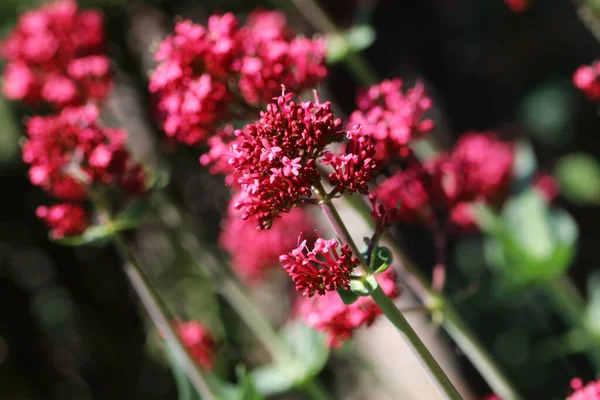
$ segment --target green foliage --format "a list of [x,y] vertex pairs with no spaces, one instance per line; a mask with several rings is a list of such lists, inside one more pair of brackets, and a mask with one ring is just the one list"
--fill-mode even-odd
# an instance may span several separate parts
[[365,277],[360,279],[350,281],[350,288],[352,292],[360,296],[370,296],[374,292],[378,285],[374,275],[370,274]]
[[340,289],[337,291],[341,298],[344,303],[344,304],[349,305],[353,304],[356,300],[357,301],[360,296],[360,295],[351,290],[348,290]]
[[508,201],[501,216],[497,216],[493,211],[482,205],[477,206],[476,213],[481,228],[490,235],[486,244],[486,255],[489,263],[497,269],[510,283],[518,285],[535,283],[552,278],[561,274],[568,268],[574,256],[578,232],[577,226],[572,218],[566,211],[558,209],[551,209],[545,200],[533,190],[528,190]]
[[370,25],[356,25],[342,33],[338,33],[332,34],[327,37],[327,63],[335,63],[340,62],[350,54],[359,52],[367,48],[372,45],[376,38],[376,32]]
[[393,255],[390,249],[384,246],[377,246],[374,250],[372,255],[373,259],[371,261],[371,266],[375,274],[381,273],[387,270],[391,265],[393,261]]
[[320,373],[326,364],[329,356],[329,349],[326,345],[324,336],[308,326],[298,321],[289,321],[282,330],[282,337],[296,356],[297,363],[290,362],[283,364],[272,364],[260,367],[252,371],[251,375],[259,392],[266,396],[282,393],[294,388],[303,386],[307,382]]
[[581,153],[572,153],[561,158],[558,162],[555,168],[555,173],[560,185],[562,194],[569,200],[576,203],[600,205],[600,163],[593,157],[589,155]]

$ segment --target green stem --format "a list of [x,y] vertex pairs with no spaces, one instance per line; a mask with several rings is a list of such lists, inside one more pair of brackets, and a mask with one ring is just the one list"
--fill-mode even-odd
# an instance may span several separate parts
[[570,325],[581,332],[587,343],[588,350],[587,354],[596,371],[600,371],[600,338],[592,332],[591,332],[583,319],[585,312],[586,305],[585,301],[571,280],[566,275],[561,275],[550,280],[544,284],[544,289],[550,301],[552,301],[564,320]]
[[160,295],[157,293],[126,242],[119,233],[115,233],[113,240],[115,244],[126,261],[125,272],[144,307],[147,311],[160,334],[164,336],[165,340],[171,348],[184,369],[189,380],[194,388],[203,399],[216,399],[201,372],[174,330],[167,316],[170,314],[166,306],[162,301]]
[[[411,291],[420,298],[425,305],[434,304],[433,308],[442,316],[442,325],[457,345],[479,372],[493,390],[496,395],[503,399],[510,400],[517,400],[521,398],[518,392],[497,365],[485,347],[479,341],[451,304],[450,300],[441,293],[434,293],[427,280],[398,246],[395,240],[388,232],[382,236],[382,241],[394,253],[394,258],[400,260],[401,268],[398,272],[400,278]],[[359,197],[347,199],[347,203],[373,228],[374,222],[365,204]]]
[[434,378],[437,385],[441,392],[449,399],[461,399],[460,395],[442,369],[399,310],[389,297],[384,293],[382,289],[378,286],[371,296],[375,302],[381,309],[384,314],[404,336],[406,340],[410,343],[411,347],[425,367]]
[[[452,383],[407,321],[389,297],[384,293],[382,289],[378,286],[371,296],[375,302],[381,309],[383,313],[394,326],[399,330],[410,345],[414,353],[419,359],[440,391],[446,398],[454,400],[460,400],[461,396],[455,388]],[[356,257],[360,259],[363,268],[366,273],[371,273],[371,272],[338,212],[336,208],[328,198],[322,185],[319,183],[313,187],[314,192],[321,203],[322,210],[328,219],[334,230],[341,240],[351,248]]]
[[[199,266],[207,269],[215,280],[221,294],[268,352],[274,361],[287,368],[299,363],[297,357],[281,339],[270,322],[251,298],[240,281],[220,254],[209,249],[203,248],[189,223],[191,219],[184,216],[181,212],[164,193],[156,193],[155,200],[158,210],[157,214],[176,237],[179,242],[183,244],[185,249]],[[313,400],[331,400],[331,396],[327,392],[314,378],[305,383],[302,387]],[[171,218],[164,218],[167,214]]]

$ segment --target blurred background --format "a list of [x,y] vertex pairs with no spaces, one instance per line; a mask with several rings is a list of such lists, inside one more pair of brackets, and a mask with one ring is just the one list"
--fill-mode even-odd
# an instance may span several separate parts
[[[557,203],[575,219],[579,234],[568,273],[584,298],[581,311],[588,313],[591,329],[600,335],[599,237],[600,207],[600,118],[597,105],[587,100],[572,84],[572,73],[581,65],[591,63],[600,53],[600,44],[576,13],[579,3],[566,0],[533,0],[526,11],[516,14],[501,0],[321,0],[320,5],[345,29],[357,24],[369,24],[377,36],[363,54],[380,77],[401,77],[411,83],[422,77],[436,105],[434,139],[441,148],[450,147],[462,133],[472,130],[491,130],[521,143],[523,168],[542,170],[558,177],[563,189]],[[28,109],[0,98],[0,399],[177,399],[177,390],[172,374],[159,350],[158,341],[127,284],[118,255],[110,246],[61,247],[48,241],[46,227],[33,215],[37,205],[47,202],[44,193],[30,184],[20,156],[20,142]],[[188,222],[205,238],[205,246],[215,246],[220,218],[227,208],[227,192],[220,180],[198,167],[198,152],[166,141],[152,119],[153,104],[147,93],[147,73],[152,67],[151,46],[169,31],[178,16],[203,22],[213,12],[230,11],[243,15],[257,6],[282,8],[296,29],[312,36],[315,28],[286,1],[263,2],[250,0],[133,0],[81,0],[81,8],[99,8],[106,14],[109,53],[117,69],[117,87],[109,105],[110,119],[130,130],[138,156],[151,165],[167,165],[172,179],[167,191],[191,216]],[[451,239],[447,291],[464,317],[527,399],[565,398],[571,378],[594,379],[594,368],[576,333],[559,311],[572,300],[547,295],[548,287],[533,283],[515,290],[508,284],[500,284],[490,269],[482,234]],[[218,297],[204,275],[193,268],[179,241],[158,225],[154,215],[132,238],[167,298],[180,315],[207,320],[221,343],[219,368],[223,375],[233,375],[235,360],[253,364],[266,359],[260,351],[252,351],[252,341],[226,304]],[[323,89],[344,116],[353,111],[356,91],[361,84],[342,64],[332,65]],[[343,385],[352,376],[353,350],[345,348],[332,357],[320,379],[345,399]],[[417,265],[433,265],[429,235],[417,228],[397,227],[397,233]],[[491,391],[452,342],[439,330],[456,368],[477,398]],[[0,37],[14,26],[19,13],[42,3],[28,0],[1,0],[0,5]],[[268,289],[257,289],[259,302],[282,304],[282,310],[273,310],[273,320],[282,321],[289,306],[283,303],[288,290],[275,280]],[[168,155],[167,161],[153,157],[157,148]],[[559,294],[571,289],[554,287]],[[299,393],[281,398],[302,398]]]

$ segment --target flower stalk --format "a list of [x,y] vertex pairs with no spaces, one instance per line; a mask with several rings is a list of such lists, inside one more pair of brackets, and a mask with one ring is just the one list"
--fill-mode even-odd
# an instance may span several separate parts
[[[383,291],[379,285],[371,295],[372,298],[381,309],[383,313],[388,319],[400,332],[408,342],[415,354],[423,364],[432,379],[442,394],[449,399],[463,399],[445,373],[434,358],[405,318],[392,301]],[[328,198],[322,185],[319,183],[314,186],[314,190],[317,197],[321,202],[321,207],[335,232],[344,243],[348,244],[356,256],[361,261],[362,269],[365,274],[371,274],[372,272],[366,263],[339,214],[330,199]]]

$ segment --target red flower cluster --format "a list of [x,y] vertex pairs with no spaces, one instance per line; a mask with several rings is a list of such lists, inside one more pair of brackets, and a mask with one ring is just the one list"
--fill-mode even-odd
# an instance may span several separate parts
[[[240,276],[251,282],[261,281],[272,268],[279,266],[279,255],[288,252],[297,247],[299,235],[303,236],[311,246],[317,238],[314,228],[307,213],[300,209],[295,209],[274,222],[270,230],[256,231],[257,222],[255,217],[244,220],[240,218],[240,212],[230,206],[228,215],[219,239],[221,247],[230,253],[232,266]],[[235,196],[232,200],[233,205],[236,200]]]
[[513,153],[512,145],[501,141],[493,133],[468,133],[459,140],[452,154],[439,156],[424,163],[415,163],[385,181],[377,190],[377,197],[388,210],[393,210],[400,204],[396,217],[407,222],[422,222],[431,228],[444,227],[449,223],[452,227],[461,231],[468,230],[476,227],[470,209],[471,202],[480,201],[499,205],[505,198],[512,175]]
[[[99,111],[94,105],[75,108],[66,108],[57,115],[45,117],[34,117],[29,120],[27,126],[28,138],[23,147],[23,160],[30,165],[29,176],[32,183],[41,187],[55,197],[70,201],[81,201],[87,198],[90,190],[100,186],[109,186],[118,188],[123,193],[130,196],[142,194],[146,189],[145,185],[146,177],[142,166],[132,160],[126,146],[126,133],[120,129],[106,128],[99,125],[97,120]],[[81,233],[84,219],[81,215],[80,207],[73,205],[64,205],[59,208],[41,208],[37,213],[53,230],[53,236]],[[72,221],[61,221],[60,215],[64,215]]]
[[202,369],[209,370],[213,368],[215,357],[215,348],[216,344],[214,339],[210,333],[205,329],[203,325],[196,321],[190,321],[186,322],[177,323],[176,331],[180,339],[187,349],[193,359]]
[[293,90],[302,90],[313,86],[326,75],[324,42],[294,37],[285,25],[285,17],[279,12],[255,11],[249,16],[247,25],[239,29],[237,20],[231,12],[220,16],[214,15],[209,18],[207,28],[185,20],[176,25],[174,34],[166,38],[155,55],[155,59],[160,63],[152,75],[149,88],[151,92],[157,93],[159,100],[158,107],[163,116],[163,127],[167,135],[187,144],[203,143],[230,112],[248,109],[269,101],[279,91],[282,84]]
[[401,90],[403,83],[400,79],[384,80],[384,81],[369,88],[358,96],[357,103],[358,109],[350,115],[349,124],[353,126],[358,124],[362,125],[362,134],[371,136],[375,143],[377,159],[384,161],[399,157],[400,151],[412,140],[423,136],[432,130],[434,125],[432,120],[423,118],[424,113],[432,107],[432,103],[426,92],[422,83],[417,83],[414,88],[409,89],[403,94]]
[[573,83],[578,88],[592,101],[596,101],[600,100],[600,62],[596,61],[589,65],[584,65],[579,67],[573,75]]
[[281,213],[290,211],[301,198],[312,197],[311,187],[320,181],[316,163],[316,158],[322,156],[325,146],[334,141],[341,141],[344,134],[341,128],[341,119],[334,118],[330,103],[306,102],[298,104],[292,101],[293,93],[287,93],[277,98],[276,102],[269,104],[266,112],[262,112],[260,120],[256,123],[247,125],[244,130],[235,132],[241,139],[232,146],[233,157],[228,161],[239,175],[237,182],[241,187],[243,193],[235,206],[243,211],[242,218],[257,216],[260,229],[268,229],[276,217]]
[[329,165],[335,170],[329,176],[329,181],[332,186],[336,187],[336,192],[342,194],[345,192],[354,193],[359,192],[363,194],[369,194],[368,182],[373,180],[378,170],[378,164],[374,158],[375,154],[375,147],[368,136],[359,136],[361,130],[358,125],[348,136],[351,141],[347,144],[344,155],[338,155],[328,151],[324,153],[324,158],[320,161],[324,164]]
[[77,4],[70,0],[60,0],[22,14],[15,29],[2,44],[2,56],[8,63],[4,71],[3,82],[3,94],[10,99],[22,100],[32,104],[44,101],[56,107],[83,104],[90,100],[101,101],[107,96],[111,85],[110,61],[103,54],[103,17],[98,11],[78,11]]
[[584,386],[580,379],[577,378],[572,380],[571,385],[575,392],[568,397],[567,400],[600,400],[600,381],[593,381]]
[[312,297],[314,294],[323,295],[328,291],[334,291],[340,289],[349,289],[351,272],[359,265],[359,260],[353,256],[348,245],[343,245],[338,253],[337,248],[339,244],[335,239],[327,240],[320,238],[314,242],[313,250],[308,250],[306,239],[295,249],[288,253],[280,256],[279,260],[296,285],[296,290],[300,291],[304,296]]
[[521,13],[527,10],[533,1],[534,0],[505,0],[506,5],[510,8],[510,10],[516,13]]
[[88,228],[88,216],[86,211],[80,206],[76,204],[66,203],[61,203],[50,207],[42,206],[38,207],[36,211],[37,217],[45,221],[46,224],[52,228],[51,234],[53,238],[60,239],[66,236],[74,236],[82,233]]
[[[344,341],[350,339],[354,331],[361,326],[370,326],[382,312],[373,300],[369,297],[361,297],[354,303],[350,305],[345,305],[337,293],[329,293],[323,296],[318,296],[310,298],[306,297],[300,298],[296,304],[296,310],[302,319],[309,325],[316,329],[325,333],[330,347],[340,347]],[[396,284],[394,275],[391,269],[378,275],[378,282],[382,289],[388,296],[393,298],[399,295],[400,291]]]
[[237,183],[240,176],[235,173],[235,168],[229,163],[229,159],[235,155],[231,150],[232,146],[237,145],[241,142],[241,138],[236,136],[234,126],[229,124],[218,130],[216,135],[209,137],[207,141],[209,152],[202,154],[199,159],[201,165],[205,166],[209,166],[209,172],[215,175],[221,174],[226,176],[225,181],[226,185],[238,188]]

